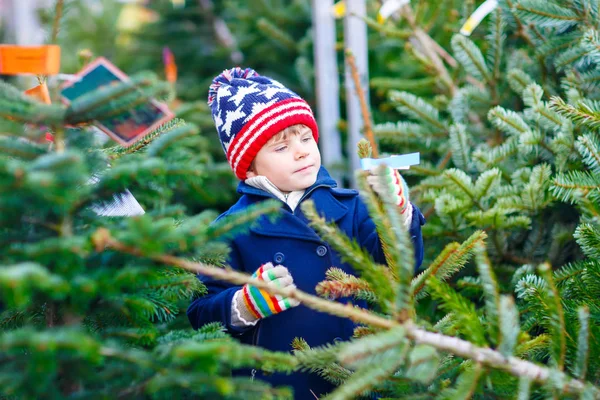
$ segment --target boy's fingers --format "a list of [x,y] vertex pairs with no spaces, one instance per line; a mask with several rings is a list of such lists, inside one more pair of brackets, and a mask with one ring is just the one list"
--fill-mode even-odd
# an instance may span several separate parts
[[270,262],[263,264],[262,267],[263,271],[269,270],[274,268],[273,264]]
[[266,281],[273,281],[286,276],[291,276],[286,268],[282,266],[277,266],[262,273],[262,279]]
[[284,288],[289,286],[293,283],[293,279],[291,275],[286,275],[286,276],[279,278],[278,278],[268,284],[273,284],[281,288]]

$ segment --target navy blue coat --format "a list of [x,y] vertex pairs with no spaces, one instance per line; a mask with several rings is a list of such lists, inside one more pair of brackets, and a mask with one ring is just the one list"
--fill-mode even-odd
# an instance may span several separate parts
[[[228,262],[233,269],[250,274],[267,262],[284,265],[290,272],[298,289],[314,295],[318,283],[325,280],[325,273],[332,265],[356,276],[351,266],[341,261],[340,256],[309,227],[307,219],[298,206],[293,212],[285,203],[282,207],[282,217],[273,222],[262,216],[248,232],[237,236],[230,242],[231,250]],[[339,340],[347,340],[352,336],[355,325],[352,321],[312,310],[302,305],[261,320],[255,327],[237,328],[231,325],[231,306],[233,295],[240,287],[206,277],[198,276],[208,288],[208,294],[193,301],[186,312],[194,330],[209,322],[219,321],[223,323],[231,334],[243,343],[255,345],[274,351],[291,351],[291,341],[296,337],[304,338],[312,348]],[[374,223],[369,217],[366,206],[355,190],[336,188],[336,183],[329,175],[325,169],[321,167],[315,184],[306,190],[302,199],[312,199],[319,214],[325,216],[328,221],[334,221],[342,231],[368,251],[376,262],[385,264],[385,259]],[[332,391],[334,386],[315,374],[295,373],[291,375],[277,374],[266,375],[259,372],[245,370],[235,372],[239,375],[251,375],[277,386],[285,385],[293,387],[296,399],[315,399],[311,392],[319,396]],[[239,201],[220,217],[238,212],[257,202],[274,197],[269,193],[240,182],[238,190],[242,195]],[[423,243],[420,226],[426,221],[418,208],[414,207],[410,232],[415,248],[415,270],[421,264],[423,256]],[[352,303],[366,308],[366,304],[354,300]],[[340,299],[345,303],[351,299]]]

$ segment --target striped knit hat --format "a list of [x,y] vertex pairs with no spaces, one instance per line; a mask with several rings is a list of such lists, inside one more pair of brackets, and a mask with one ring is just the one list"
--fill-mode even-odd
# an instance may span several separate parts
[[288,127],[297,124],[304,124],[310,128],[316,141],[318,141],[318,128],[310,107],[302,98],[273,79],[260,75],[250,68],[243,69],[237,67],[225,71],[213,79],[208,96],[208,101],[219,137],[228,161],[237,177],[242,180],[246,179],[246,173],[256,155],[265,143],[276,134]]

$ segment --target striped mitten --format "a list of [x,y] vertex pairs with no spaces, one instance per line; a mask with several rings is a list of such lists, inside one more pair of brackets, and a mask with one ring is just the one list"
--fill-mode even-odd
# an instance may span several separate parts
[[[400,212],[403,217],[405,225],[410,226],[412,218],[412,206],[409,200],[409,191],[406,182],[400,174],[398,170],[386,167],[386,177],[388,182],[388,186],[392,186],[396,201],[397,206],[400,208]],[[378,195],[381,195],[386,190],[385,186],[381,185],[379,178],[373,169],[367,179],[367,181]]]
[[[232,322],[235,325],[236,320],[242,321],[242,325],[253,325],[260,319],[279,313],[295,306],[300,305],[298,301],[277,295],[272,295],[262,289],[246,284],[234,295]],[[282,288],[291,287],[295,287],[292,276],[286,268],[280,265],[274,267],[270,262],[261,266],[251,277],[268,282],[269,285],[273,285]]]

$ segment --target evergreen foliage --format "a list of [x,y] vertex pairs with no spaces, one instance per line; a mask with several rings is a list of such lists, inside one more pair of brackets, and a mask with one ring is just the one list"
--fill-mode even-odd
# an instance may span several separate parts
[[[318,288],[321,299],[293,289],[269,289],[315,309],[350,318],[358,323],[353,340],[313,349],[300,337],[291,344],[292,354],[276,354],[239,345],[213,323],[195,332],[177,325],[174,316],[189,296],[201,295],[203,288],[189,271],[265,288],[264,282],[209,265],[222,264],[225,250],[218,240],[246,226],[258,215],[277,212],[277,204],[268,204],[210,227],[212,211],[190,215],[178,204],[173,187],[201,184],[212,179],[210,157],[190,152],[188,146],[204,147],[193,125],[176,120],[133,151],[98,149],[81,128],[65,128],[66,123],[115,112],[105,101],[119,94],[121,103],[168,92],[154,77],[140,76],[141,90],[124,85],[93,95],[76,109],[34,104],[9,85],[0,88],[0,118],[4,135],[0,160],[1,209],[0,292],[5,309],[0,316],[0,395],[34,397],[44,394],[59,396],[196,396],[202,398],[290,398],[286,390],[227,376],[229,369],[243,366],[272,371],[310,370],[341,386],[326,398],[349,399],[374,394],[386,398],[569,398],[600,399],[599,299],[600,295],[600,186],[598,78],[598,3],[586,1],[504,0],[470,39],[455,33],[476,4],[445,1],[437,8],[422,0],[402,9],[400,19],[381,25],[367,19],[380,38],[377,46],[407,49],[392,56],[382,49],[372,58],[385,61],[386,77],[375,75],[372,84],[388,96],[375,113],[376,119],[395,114],[401,120],[379,124],[375,129],[383,152],[421,151],[423,164],[408,171],[412,200],[423,207],[429,221],[424,230],[427,253],[425,268],[413,278],[412,247],[395,206],[386,198],[376,198],[360,172],[356,178],[384,246],[388,266],[376,264],[358,246],[318,215],[309,200],[301,205],[315,230],[361,273],[355,278],[332,268]],[[287,55],[294,53],[293,34],[278,27],[301,2],[292,2],[280,16],[265,0],[237,8],[250,19],[256,9],[265,17],[238,28],[268,34]],[[89,210],[90,205],[134,184],[148,214],[128,219],[98,217]],[[50,150],[40,142],[36,124],[47,124],[67,146]],[[374,308],[369,311],[336,303],[338,297],[366,298]],[[86,184],[92,174],[100,176],[98,185]]]
[[[244,379],[230,379],[229,369],[246,367],[275,371],[292,371],[298,362],[290,355],[271,353],[236,343],[219,324],[207,325],[195,333],[188,328],[186,314],[179,318],[192,297],[202,295],[206,290],[194,274],[157,263],[148,256],[169,252],[185,258],[222,265],[227,251],[221,239],[249,226],[258,216],[275,212],[279,206],[267,203],[249,210],[239,218],[211,225],[217,214],[209,209],[193,215],[176,197],[191,185],[205,188],[219,184],[207,145],[195,125],[177,119],[165,124],[130,148],[103,147],[90,124],[171,89],[150,73],[134,76],[131,82],[101,88],[72,102],[69,106],[41,104],[23,95],[19,89],[6,83],[0,86],[0,119],[3,123],[0,159],[0,359],[0,398],[130,398],[155,397],[290,398],[289,389],[273,389]],[[115,202],[115,194],[131,188],[147,213],[131,217],[107,217],[96,214],[94,205]],[[140,246],[139,254],[131,256],[93,246],[100,227],[119,233],[118,238],[130,246]],[[46,131],[54,133],[54,143],[43,140]]]

